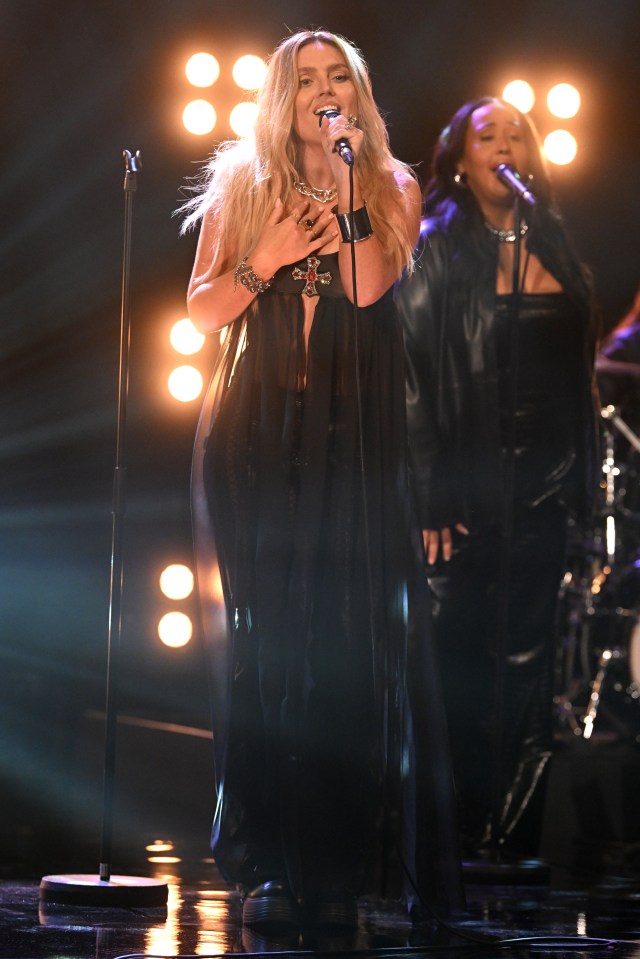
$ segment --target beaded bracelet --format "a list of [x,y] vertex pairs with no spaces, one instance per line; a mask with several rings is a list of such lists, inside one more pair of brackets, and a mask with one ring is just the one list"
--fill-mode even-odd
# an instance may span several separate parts
[[272,276],[269,280],[264,281],[256,274],[251,266],[247,262],[248,257],[246,255],[234,272],[234,291],[236,290],[238,282],[245,286],[251,293],[262,293],[269,289],[272,284],[274,277]]
[[348,243],[352,242],[357,243],[370,237],[373,233],[372,227],[365,202],[363,206],[353,212],[353,240],[351,232],[351,218],[349,214],[335,212],[336,217],[343,242]]

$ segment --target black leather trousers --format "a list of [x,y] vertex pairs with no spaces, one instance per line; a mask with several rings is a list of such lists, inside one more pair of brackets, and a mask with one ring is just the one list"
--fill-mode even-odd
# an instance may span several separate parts
[[553,686],[556,643],[554,633],[556,606],[566,546],[567,514],[555,499],[548,499],[536,507],[515,512],[511,539],[507,545],[498,525],[456,538],[453,559],[434,567],[429,579],[434,595],[436,647],[440,663],[452,751],[464,852],[470,854],[492,849],[522,855],[535,855],[538,851],[543,805],[541,791],[552,746],[553,724]]

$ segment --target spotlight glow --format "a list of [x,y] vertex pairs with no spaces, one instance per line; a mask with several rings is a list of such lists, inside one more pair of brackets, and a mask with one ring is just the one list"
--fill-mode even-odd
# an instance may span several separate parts
[[185,73],[188,80],[193,86],[200,87],[208,87],[214,85],[220,74],[220,68],[217,59],[209,53],[203,52],[199,52],[190,57],[185,66]]
[[188,644],[192,637],[193,633],[193,628],[191,620],[185,613],[174,611],[163,615],[158,624],[158,634],[163,644],[171,648],[180,648]]
[[552,163],[556,165],[566,165],[570,163],[574,160],[577,153],[577,142],[575,138],[569,131],[558,129],[548,134],[544,141],[543,147],[546,158]]
[[211,596],[215,602],[221,606],[224,605],[224,592],[219,567],[216,563],[212,569],[210,582]]
[[578,113],[581,103],[581,98],[577,89],[569,83],[560,83],[551,88],[547,96],[547,105],[551,113],[555,116],[562,119],[568,119],[573,117]]
[[217,117],[215,109],[212,104],[203,99],[198,99],[188,103],[183,112],[183,124],[187,131],[195,135],[201,136],[211,133],[215,126],[217,121]]
[[168,379],[168,388],[171,395],[180,402],[190,402],[194,400],[201,394],[203,387],[203,376],[194,366],[184,365],[173,370]]
[[174,600],[180,600],[185,599],[193,592],[194,586],[194,576],[192,571],[186,566],[182,564],[171,564],[162,571],[159,581],[162,593],[168,598]]
[[266,73],[267,68],[265,62],[258,56],[249,54],[240,57],[235,63],[232,69],[233,78],[237,85],[243,89],[250,90],[257,90],[262,86]]
[[199,332],[187,317],[176,322],[173,326],[170,333],[170,340],[171,344],[176,351],[184,355],[191,355],[199,352],[202,348],[206,339],[204,334]]
[[251,136],[254,127],[257,114],[257,104],[249,102],[244,102],[236,105],[231,112],[229,121],[232,129],[238,137],[245,138]]
[[535,101],[535,94],[533,88],[527,81],[521,80],[513,80],[506,85],[502,95],[503,99],[514,106],[522,112],[526,114],[533,108]]
[[149,852],[159,853],[164,852],[170,852],[174,850],[174,845],[172,841],[168,840],[157,839],[153,842],[145,846],[145,850]]

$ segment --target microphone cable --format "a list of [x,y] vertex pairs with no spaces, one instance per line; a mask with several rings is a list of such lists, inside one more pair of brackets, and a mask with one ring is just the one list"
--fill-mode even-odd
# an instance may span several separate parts
[[374,593],[370,530],[368,507],[367,475],[365,457],[363,412],[359,341],[360,337],[359,308],[357,290],[357,268],[355,248],[354,197],[353,162],[349,166],[349,219],[351,242],[351,266],[353,305],[354,351],[358,444],[358,454],[363,516],[363,528],[366,570],[370,624],[369,628],[371,647],[374,701],[377,697],[377,675],[376,662],[377,632],[375,614]]
[[[374,611],[374,596],[367,486],[364,441],[361,377],[360,372],[359,325],[359,308],[357,290],[357,268],[355,247],[354,196],[354,158],[348,146],[348,141],[342,141],[347,148],[348,156],[339,147],[337,151],[349,169],[349,210],[348,214],[351,240],[351,268],[353,305],[354,356],[358,439],[358,453],[363,515],[363,529],[370,627],[374,701],[377,695],[376,646],[377,632]],[[320,127],[324,117],[331,118],[339,115],[335,110],[324,110],[320,118]]]
[[[422,956],[431,952],[439,954],[454,952],[459,955],[462,950],[473,947],[464,945],[435,943],[431,945],[374,946],[369,948],[337,949],[330,946],[320,949],[301,946],[281,949],[236,953],[244,959],[289,959],[305,959],[309,957],[326,957],[332,959],[343,956],[355,959],[370,959],[375,956],[384,959],[397,959],[401,956]],[[481,941],[475,940],[473,945],[490,947],[495,950],[516,947],[528,947],[529,951],[552,952],[556,950],[612,950],[623,944],[636,945],[636,940],[631,940],[591,937],[553,935],[543,936],[519,937]],[[113,959],[228,959],[230,952],[204,953],[171,953],[138,952],[117,955]]]

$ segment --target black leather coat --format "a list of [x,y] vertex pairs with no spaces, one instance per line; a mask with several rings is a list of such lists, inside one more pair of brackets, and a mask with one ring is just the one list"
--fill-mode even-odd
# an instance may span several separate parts
[[[500,519],[503,502],[503,465],[500,429],[495,327],[495,281],[497,262],[490,264],[472,279],[451,280],[456,252],[452,241],[437,220],[425,220],[421,228],[415,272],[401,280],[396,290],[396,300],[404,330],[407,364],[407,409],[411,454],[420,523],[424,530],[464,523],[469,529],[478,529]],[[585,308],[579,391],[581,395],[576,398],[576,458],[570,479],[562,493],[563,504],[582,521],[590,515],[597,486],[596,398],[593,372],[594,338],[591,317]]]

